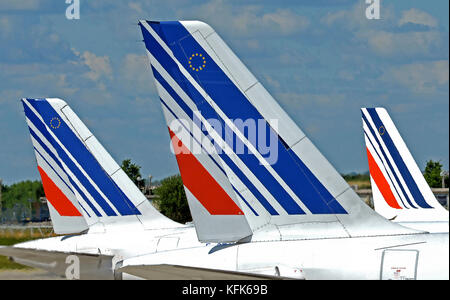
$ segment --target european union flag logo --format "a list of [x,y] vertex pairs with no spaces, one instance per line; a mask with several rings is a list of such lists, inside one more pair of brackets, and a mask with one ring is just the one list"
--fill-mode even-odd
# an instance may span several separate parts
[[195,53],[190,56],[188,61],[189,63],[189,68],[194,71],[198,72],[203,70],[206,66],[206,59],[204,55],[197,53]]
[[50,125],[52,129],[58,129],[61,125],[61,120],[57,117],[55,117],[50,120]]

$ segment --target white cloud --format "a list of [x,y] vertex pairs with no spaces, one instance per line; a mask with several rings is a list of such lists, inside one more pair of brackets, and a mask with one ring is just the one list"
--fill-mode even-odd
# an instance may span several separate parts
[[102,77],[106,77],[110,79],[112,78],[112,69],[110,64],[110,60],[108,56],[97,56],[93,53],[86,51],[81,54],[75,51],[73,52],[82,59],[84,64],[91,70],[84,75],[93,81],[97,81]]
[[320,19],[321,23],[331,27],[332,26],[340,25],[346,28],[350,28],[359,27],[363,24],[367,22],[367,18],[365,18],[365,14],[364,10],[360,5],[356,5],[351,8],[353,9],[345,10],[341,10],[334,12],[330,12],[328,13]]
[[330,94],[320,93],[315,94],[313,93],[300,93],[290,92],[288,93],[277,93],[276,96],[281,102],[285,104],[287,111],[293,111],[303,109],[308,105],[317,106],[317,105],[329,107],[333,105],[337,106],[342,104],[342,102],[346,100],[346,95],[341,93],[328,93]]
[[148,63],[148,59],[145,55],[131,54],[127,54],[124,59],[123,68],[123,73],[125,78],[129,80],[135,80],[139,78],[137,77],[142,77],[140,74],[146,67],[149,62]]
[[340,70],[337,75],[339,79],[341,79],[347,81],[351,81],[355,80],[355,78],[359,72],[358,71],[348,70]]
[[[0,64],[0,68],[2,71],[0,78],[3,82],[7,82],[9,87],[0,94],[5,97],[4,101],[9,101],[25,97],[67,97],[72,95],[79,89],[68,82],[66,73],[60,71],[61,66],[36,63],[30,64]],[[2,93],[6,91],[6,94]],[[10,95],[16,95],[13,97]]]
[[400,26],[409,23],[428,26],[433,28],[438,26],[438,21],[433,17],[429,14],[420,10],[413,8],[410,9],[402,12],[402,16],[398,24]]
[[[443,34],[436,29],[438,24],[437,20],[430,15],[417,9],[412,9],[402,12],[401,19],[396,15],[395,10],[392,6],[383,5],[382,12],[380,20],[368,20],[365,16],[365,9],[364,0],[347,9],[328,13],[320,19],[320,22],[327,27],[338,30],[346,29],[355,38],[352,42],[361,42],[366,45],[375,53],[381,56],[392,57],[397,57],[419,55],[426,55],[431,56],[436,49],[445,48]],[[399,27],[409,23],[424,25],[435,29],[427,31],[409,31],[399,30]]]
[[430,54],[435,49],[440,48],[443,42],[440,33],[436,31],[429,31],[409,32],[397,33],[382,31],[370,31],[360,35],[362,37],[366,39],[370,48],[376,53],[381,55],[390,56],[419,55],[425,55]]
[[128,7],[136,12],[140,14],[144,14],[142,13],[144,12],[140,4],[135,2],[130,2],[129,4],[128,2]]
[[122,66],[120,72],[120,81],[124,89],[143,92],[156,92],[153,82],[152,77],[149,70],[149,63],[148,59],[146,55],[141,55],[130,53],[132,54],[127,54],[123,60]]
[[382,12],[380,20],[371,20],[367,19],[366,14],[366,9],[367,7],[364,1],[357,1],[357,3],[350,8],[342,10],[334,11],[328,13],[320,19],[320,23],[329,27],[336,27],[343,28],[348,30],[357,31],[367,30],[369,28],[379,28],[388,27],[392,24],[395,17],[393,9],[389,6],[383,6]]
[[0,16],[0,37],[4,38],[8,36],[9,36],[12,31],[12,25],[8,17],[4,16]]
[[280,89],[281,85],[278,81],[271,76],[269,75],[263,75],[264,80],[266,81],[270,88],[276,89]]
[[[262,6],[254,5],[233,5],[228,2],[221,0],[214,0],[207,3],[191,9],[190,11],[195,12],[195,18],[204,20],[213,24],[221,24],[220,31],[226,30],[235,36],[238,35],[242,36],[257,35],[263,34],[267,36],[272,35],[288,35],[297,33],[303,31],[309,27],[310,23],[309,19],[290,10],[286,9],[279,9],[269,12],[264,12]],[[187,16],[184,8],[183,11],[178,12],[179,15]],[[207,19],[213,16],[212,19]]]
[[363,39],[366,39],[369,46],[375,53],[387,56],[401,56],[408,55],[429,54],[434,49],[439,48],[442,43],[441,34],[436,31],[410,32],[398,33],[383,31],[369,31],[367,32],[362,32],[358,35]]
[[307,18],[296,15],[289,10],[283,9],[285,10],[280,9],[272,13],[265,14],[261,16],[260,20],[256,19],[255,21],[259,23],[261,20],[260,24],[268,29],[271,28],[275,28],[275,30],[282,34],[289,34],[305,29],[309,26],[310,22]]
[[449,60],[441,60],[439,61],[407,64],[405,65],[393,67],[389,69],[382,75],[382,79],[388,82],[396,82],[408,88],[415,93],[427,93],[434,92],[439,88],[446,88],[448,91],[449,77]]

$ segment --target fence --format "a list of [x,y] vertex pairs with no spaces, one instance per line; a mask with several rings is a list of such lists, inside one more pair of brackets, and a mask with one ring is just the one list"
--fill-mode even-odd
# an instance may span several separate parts
[[0,207],[0,224],[22,224],[31,222],[35,223],[37,222],[50,221],[49,209],[45,198],[41,197],[40,201],[35,202],[29,201],[26,203],[15,203],[13,207]]
[[[448,210],[449,208],[449,188],[432,188],[432,191],[434,194],[439,203],[443,206]],[[363,201],[371,207],[373,208],[372,190],[370,189],[358,189],[357,187],[353,187],[355,191]]]
[[25,225],[0,225],[0,237],[6,237],[4,238],[12,237],[16,238],[29,237],[41,238],[53,236],[55,235],[50,221],[45,223],[36,223]]

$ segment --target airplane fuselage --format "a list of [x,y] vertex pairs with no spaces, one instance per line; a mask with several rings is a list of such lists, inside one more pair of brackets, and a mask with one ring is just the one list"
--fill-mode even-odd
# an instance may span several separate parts
[[250,242],[238,244],[207,244],[198,242],[193,226],[172,229],[110,232],[104,233],[90,233],[81,235],[49,238],[15,245],[20,248],[28,248],[77,254],[99,254],[113,256],[112,275],[119,267],[133,265],[172,265],[223,270],[228,271],[303,279],[449,279],[449,268],[448,234],[418,234],[387,236],[303,240]]
[[125,260],[123,265],[150,265],[162,262],[172,265],[192,266],[200,268],[208,268],[249,273],[255,273],[302,279],[449,279],[449,266],[448,234],[420,234],[393,236],[303,240],[255,242],[229,245],[206,245],[196,248],[162,252]]

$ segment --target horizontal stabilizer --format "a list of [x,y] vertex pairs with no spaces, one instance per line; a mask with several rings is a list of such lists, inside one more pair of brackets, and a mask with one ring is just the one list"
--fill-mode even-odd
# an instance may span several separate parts
[[141,278],[149,280],[267,280],[286,279],[281,277],[237,272],[211,269],[172,265],[138,265],[136,266],[127,266],[119,269],[118,272],[126,273]]

